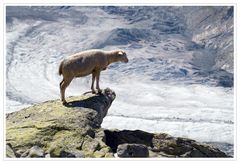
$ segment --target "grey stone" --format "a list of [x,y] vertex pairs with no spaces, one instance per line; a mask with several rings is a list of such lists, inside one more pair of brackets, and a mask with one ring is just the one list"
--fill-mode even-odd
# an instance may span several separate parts
[[211,145],[200,143],[196,142],[192,144],[192,146],[203,154],[207,157],[229,157],[224,153],[220,151],[220,150],[216,148]]
[[18,149],[20,150],[16,150],[15,155],[16,153],[16,157],[21,157],[21,156],[25,151],[26,153],[26,150]]
[[84,158],[84,153],[82,151],[76,150],[62,150],[60,153],[60,157],[67,158]]
[[46,154],[45,157],[46,158],[51,158],[50,154]]
[[29,153],[30,150],[29,149],[24,152],[20,154],[20,157],[23,158],[27,157]]
[[146,146],[142,144],[120,144],[122,145],[118,145],[117,152],[118,157],[149,157],[149,152],[147,146]]
[[16,158],[16,155],[11,145],[12,144],[7,144],[6,147],[6,157],[11,158]]
[[29,152],[27,156],[29,158],[41,158],[45,157],[43,149],[38,146],[33,146],[29,151]]

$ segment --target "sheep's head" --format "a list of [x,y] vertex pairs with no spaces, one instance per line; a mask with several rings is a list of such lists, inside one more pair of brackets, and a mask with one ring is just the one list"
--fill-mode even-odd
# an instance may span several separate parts
[[126,53],[123,51],[118,51],[117,54],[119,61],[126,63],[128,62],[128,59]]

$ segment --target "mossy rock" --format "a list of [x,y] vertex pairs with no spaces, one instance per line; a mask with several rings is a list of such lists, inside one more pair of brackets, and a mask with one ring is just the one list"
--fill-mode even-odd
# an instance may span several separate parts
[[[107,111],[115,97],[115,93],[110,90],[104,90],[103,94],[98,95],[92,94],[88,94],[83,96],[71,97],[66,100],[70,103],[63,105],[60,100],[55,100],[49,101],[29,107],[6,115],[6,142],[12,145],[13,149],[19,152],[24,152],[36,145],[42,148],[46,154],[49,154],[54,157],[60,157],[62,152],[72,150],[90,151],[89,154],[94,154],[94,150],[100,150],[103,145],[102,143],[100,144],[98,140],[105,140],[103,139],[95,139],[95,132],[100,133],[98,129],[104,118],[107,112]],[[90,148],[97,143],[97,148],[91,149]],[[89,147],[89,150],[85,147]]]

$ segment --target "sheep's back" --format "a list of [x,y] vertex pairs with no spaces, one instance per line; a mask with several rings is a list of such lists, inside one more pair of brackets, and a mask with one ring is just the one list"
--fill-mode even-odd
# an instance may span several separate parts
[[73,76],[81,76],[81,74],[84,76],[91,73],[95,69],[102,69],[106,67],[107,65],[107,61],[106,57],[102,51],[88,51],[86,52],[82,52],[72,55],[68,57],[64,60],[63,69],[63,73]]

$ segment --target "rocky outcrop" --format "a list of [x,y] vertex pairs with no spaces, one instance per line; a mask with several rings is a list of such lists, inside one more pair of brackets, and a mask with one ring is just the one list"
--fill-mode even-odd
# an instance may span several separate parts
[[138,130],[134,131],[124,130],[123,131],[102,129],[100,126],[112,102],[116,96],[114,92],[109,89],[105,89],[102,94],[97,95],[89,94],[77,97],[71,97],[67,99],[69,103],[65,106],[58,100],[49,101],[23,109],[6,115],[6,157],[11,158],[19,157],[24,158],[48,158],[52,157],[67,158],[87,158],[130,157],[227,157],[227,155],[211,145],[202,144],[190,139],[174,137],[164,133],[149,133]]
[[[60,100],[47,101],[41,104],[35,105],[13,113],[7,114],[6,119],[7,128],[6,131],[6,142],[12,146],[12,149],[15,153],[17,157],[72,157],[113,157],[109,147],[103,142],[104,136],[99,128],[112,102],[115,98],[115,93],[109,89],[105,89],[102,94],[98,95],[87,94],[79,97],[71,97],[66,100],[69,102],[65,107]],[[13,152],[8,154],[13,154],[9,157],[14,157]]]
[[[185,138],[171,136],[165,133],[148,133],[143,131],[137,130],[133,131],[127,130],[118,131],[120,130],[105,130],[106,138],[106,144],[110,146],[114,152],[119,152],[119,145],[126,143],[131,144],[140,144],[145,145],[148,149],[149,153],[149,157],[227,157],[227,155],[216,148],[210,145],[197,142],[197,141]],[[143,148],[139,146],[134,146],[134,149],[131,149],[131,145],[127,145],[125,148],[124,153],[119,153],[122,155],[120,156],[128,157],[138,151],[143,151]],[[124,150],[121,146],[121,152]]]

